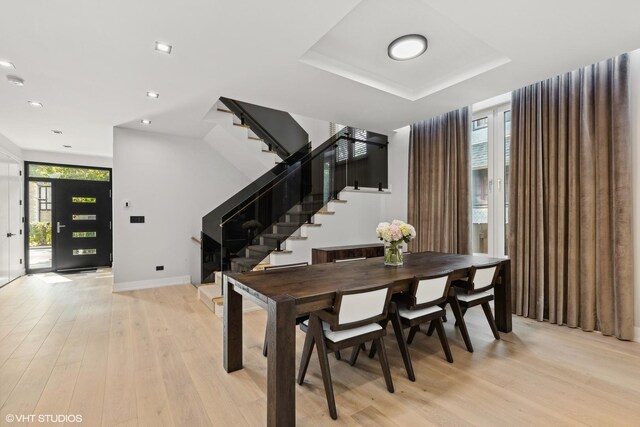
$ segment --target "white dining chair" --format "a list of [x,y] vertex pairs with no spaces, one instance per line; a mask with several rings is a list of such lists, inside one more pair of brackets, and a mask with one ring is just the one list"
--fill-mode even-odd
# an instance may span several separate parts
[[337,290],[333,310],[323,310],[311,313],[308,322],[308,328],[303,349],[297,382],[302,386],[314,346],[317,350],[330,415],[333,420],[337,419],[337,414],[327,351],[338,351],[342,349],[354,347],[371,340],[378,351],[380,362],[387,388],[390,393],[395,392],[388,364],[383,338],[386,334],[387,313],[391,294],[390,286],[386,284],[364,289]]

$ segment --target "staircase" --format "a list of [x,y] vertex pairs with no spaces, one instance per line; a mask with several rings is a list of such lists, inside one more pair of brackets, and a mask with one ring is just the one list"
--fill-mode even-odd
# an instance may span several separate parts
[[216,271],[247,272],[268,263],[271,254],[285,255],[291,253],[286,242],[306,239],[306,229],[322,225],[316,221],[321,215],[333,215],[328,203],[341,203],[337,196],[350,180],[356,186],[387,187],[387,136],[352,128],[344,128],[311,152],[307,133],[286,113],[221,97],[220,102],[206,119],[219,120],[221,114],[231,116],[233,127],[246,131],[247,139],[258,143],[261,151],[279,158],[276,164],[231,198],[203,217],[202,248],[202,283],[211,282]]

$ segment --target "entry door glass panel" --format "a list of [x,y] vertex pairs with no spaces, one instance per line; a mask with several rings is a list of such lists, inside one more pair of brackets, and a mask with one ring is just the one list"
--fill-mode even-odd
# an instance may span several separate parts
[[52,186],[51,182],[37,181],[29,181],[28,185],[29,209],[29,254],[28,258],[29,262],[29,269],[47,269],[52,268],[52,208],[53,210]]
[[110,230],[111,214],[110,183],[106,182],[88,181],[67,181],[59,180],[54,183],[55,221],[53,225],[55,239],[55,258],[56,270],[65,270],[108,266],[111,262],[111,234]]

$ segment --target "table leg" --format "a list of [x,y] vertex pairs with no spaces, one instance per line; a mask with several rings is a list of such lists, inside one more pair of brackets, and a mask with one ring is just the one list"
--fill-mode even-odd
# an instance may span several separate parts
[[287,296],[282,296],[268,300],[268,351],[267,374],[267,426],[294,426],[296,417],[295,410],[295,323],[296,318],[294,300]]
[[233,285],[225,278],[223,283],[224,289],[224,351],[224,369],[229,373],[242,369],[243,353],[243,329],[242,306],[242,296],[234,290]]
[[500,273],[500,284],[494,288],[495,306],[495,319],[498,330],[502,332],[511,332],[512,328],[511,288],[511,271],[510,260],[504,260]]

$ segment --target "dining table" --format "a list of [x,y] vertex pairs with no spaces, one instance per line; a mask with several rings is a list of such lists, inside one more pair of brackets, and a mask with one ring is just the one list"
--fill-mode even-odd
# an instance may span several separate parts
[[241,273],[228,273],[223,276],[224,310],[223,321],[224,325],[223,362],[225,370],[230,373],[243,368],[243,298],[247,298],[267,310],[267,409],[266,420],[268,426],[294,426],[296,418],[295,387],[296,319],[305,314],[319,310],[331,308],[337,291],[386,284],[390,285],[393,293],[408,291],[414,277],[450,272],[452,279],[465,279],[471,267],[501,262],[498,282],[494,290],[494,306],[496,326],[500,332],[511,332],[511,303],[510,260],[506,258],[431,252],[405,254],[403,265],[397,267],[385,266],[383,256],[341,263],[328,263],[282,269]]

